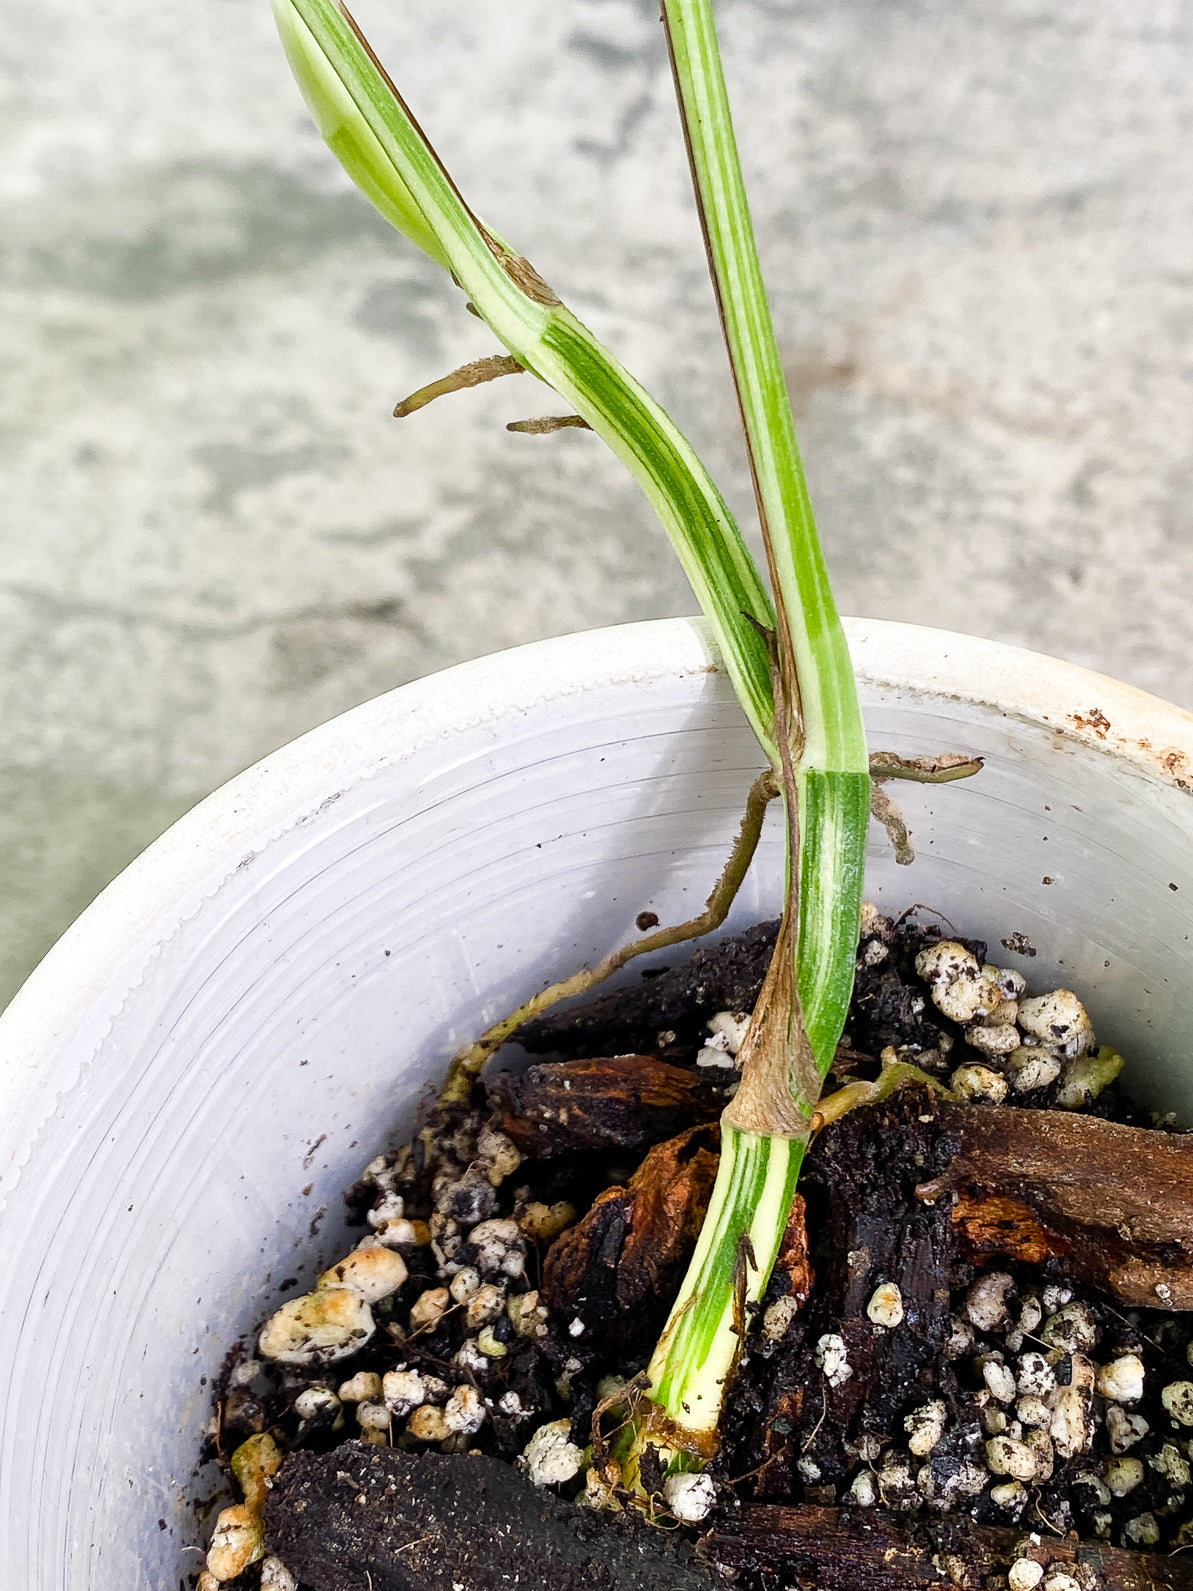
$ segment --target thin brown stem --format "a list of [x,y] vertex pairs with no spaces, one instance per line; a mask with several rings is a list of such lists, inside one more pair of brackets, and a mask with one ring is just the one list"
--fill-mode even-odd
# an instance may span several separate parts
[[509,1015],[486,1030],[477,1041],[462,1048],[453,1059],[439,1101],[444,1105],[463,1103],[491,1055],[526,1022],[566,998],[583,994],[640,955],[654,953],[709,933],[724,921],[755,854],[767,807],[779,792],[774,774],[768,768],[752,784],[740,828],[726,864],[706,902],[705,911],[680,925],[660,929],[611,953],[594,968],[579,971],[537,993]]

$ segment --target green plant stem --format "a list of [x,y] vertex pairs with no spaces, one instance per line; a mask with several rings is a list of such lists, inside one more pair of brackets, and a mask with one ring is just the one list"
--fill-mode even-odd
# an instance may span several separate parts
[[[807,1138],[751,1133],[723,1123],[720,1161],[710,1208],[699,1237],[686,1284],[648,1369],[652,1400],[666,1420],[652,1430],[649,1412],[643,1436],[674,1456],[678,1468],[695,1467],[715,1450],[715,1434],[721,1412],[722,1388],[732,1374],[741,1350],[745,1306],[758,1302],[774,1265],[789,1215]],[[623,1471],[624,1479],[632,1486],[636,1477]]]
[[788,871],[785,910],[771,965],[739,1056],[741,1083],[723,1118],[723,1158],[697,1250],[649,1369],[649,1402],[627,1459],[631,1484],[643,1443],[661,1426],[670,1463],[682,1468],[700,1460],[699,1442],[716,1430],[725,1389],[743,1345],[745,1304],[762,1297],[777,1253],[824,1076],[836,1051],[851,996],[860,913],[863,856],[870,806],[868,759],[853,671],[818,539],[753,235],[709,0],[664,0],[663,14],[707,253],[738,398],[777,611],[773,658],[776,731],[787,823]]
[[662,522],[713,630],[727,671],[744,710],[772,765],[779,761],[773,733],[774,710],[765,635],[775,622],[771,599],[732,516],[702,462],[666,413],[567,308],[527,262],[470,211],[394,85],[390,82],[345,9],[331,0],[273,0],[274,12],[290,64],[321,131],[350,174],[386,218],[453,275],[475,309],[518,363],[558,391],[635,476]]

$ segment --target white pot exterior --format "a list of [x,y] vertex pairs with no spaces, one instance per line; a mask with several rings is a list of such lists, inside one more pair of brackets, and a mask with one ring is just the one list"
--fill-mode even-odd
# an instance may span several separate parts
[[[699,622],[675,619],[568,637],[465,665],[361,706],[263,761],[181,820],[103,894],[53,950],[0,1020],[0,1360],[7,1381],[0,1452],[0,1584],[28,1591],[172,1591],[200,1564],[194,1499],[212,1491],[193,1465],[212,1380],[231,1341],[253,1328],[287,1277],[305,1283],[341,1250],[341,1193],[411,1115],[458,1043],[553,977],[622,943],[645,908],[670,922],[698,910],[725,856],[760,758]],[[978,779],[948,787],[895,787],[920,851],[914,869],[897,869],[881,832],[872,833],[868,893],[890,908],[932,905],[1040,988],[1066,982],[1087,996],[1100,1035],[1125,1050],[1135,1091],[1167,1109],[1186,1105],[1193,1066],[1193,1012],[1185,995],[1193,905],[1193,717],[1087,671],[990,643],[871,620],[848,626],[873,748],[911,754],[964,751],[988,758]],[[731,922],[738,927],[778,909],[781,839],[772,825]],[[1032,959],[998,947],[1014,931],[1039,950]]]

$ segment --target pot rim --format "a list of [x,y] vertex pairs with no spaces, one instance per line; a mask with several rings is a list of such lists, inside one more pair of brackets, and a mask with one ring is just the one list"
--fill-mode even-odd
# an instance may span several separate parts
[[[268,755],[212,793],[177,821],[113,880],[54,945],[0,1016],[0,1101],[6,1113],[19,1108],[21,1096],[44,1083],[44,1066],[69,1043],[84,1042],[90,1053],[139,979],[154,946],[170,936],[245,858],[279,835],[301,825],[348,787],[467,727],[488,724],[497,738],[499,724],[538,704],[606,688],[720,669],[709,626],[701,618],[672,618],[613,626],[537,641],[459,664],[389,691],[335,717]],[[897,689],[909,699],[933,697],[998,709],[1002,714],[1051,726],[1057,735],[1124,760],[1158,782],[1193,791],[1193,715],[1157,697],[1071,663],[1003,643],[895,621],[847,618],[845,625],[859,680],[866,687]]]

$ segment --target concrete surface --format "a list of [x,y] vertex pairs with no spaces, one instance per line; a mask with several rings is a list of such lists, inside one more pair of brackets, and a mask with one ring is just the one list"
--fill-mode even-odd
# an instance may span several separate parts
[[[266,0],[45,0],[10,13],[0,48],[0,474],[5,512],[0,530],[0,1002],[103,881],[198,796],[304,728],[396,683],[480,652],[579,627],[690,610],[691,597],[637,492],[591,436],[509,437],[503,422],[553,408],[524,378],[446,400],[401,425],[388,416],[397,397],[494,345],[451,287],[358,199],[311,130],[276,45]],[[1184,622],[1193,592],[1193,212],[1188,153],[1193,121],[1193,20],[1178,0],[723,0],[723,36],[765,258],[811,479],[843,609],[1000,636],[1086,663],[1193,706]],[[743,511],[746,484],[686,182],[654,0],[522,0],[501,7],[454,0],[361,0],[358,14],[476,209],[512,240],[675,411]]]

